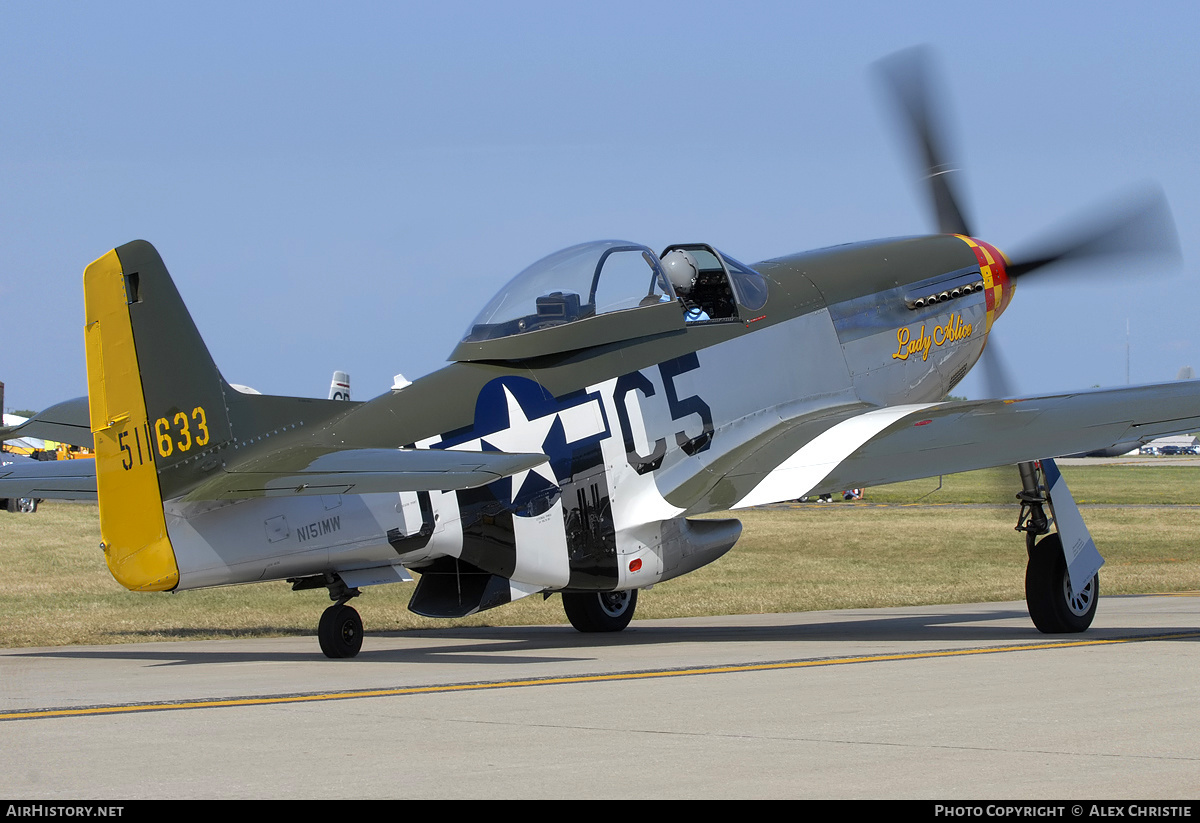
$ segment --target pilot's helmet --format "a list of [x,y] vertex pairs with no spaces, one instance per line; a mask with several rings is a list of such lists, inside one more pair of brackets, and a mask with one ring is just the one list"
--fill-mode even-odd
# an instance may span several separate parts
[[663,267],[677,294],[686,294],[690,292],[699,274],[698,266],[693,256],[685,250],[673,250],[662,258]]

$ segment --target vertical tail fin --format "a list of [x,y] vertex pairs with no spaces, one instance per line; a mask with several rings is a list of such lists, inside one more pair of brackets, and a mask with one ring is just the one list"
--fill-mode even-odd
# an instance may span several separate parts
[[166,526],[163,501],[182,496],[216,475],[235,451],[245,460],[254,452],[254,442],[307,423],[317,423],[346,412],[349,403],[241,393],[233,390],[221,375],[156,250],[145,241],[134,241],[111,251],[85,268],[84,283],[90,421],[97,452],[96,470],[102,534],[109,566],[115,578],[130,590],[166,590],[177,586],[180,574]]
[[216,451],[231,440],[231,427],[225,403],[227,388],[155,248],[142,240],[118,247],[86,267],[84,274],[88,383],[91,426],[97,448],[96,469],[103,544],[110,570],[119,583],[133,590],[169,590],[178,584],[178,568],[163,514],[163,485],[176,486],[184,478],[216,467]]
[[351,399],[350,390],[349,375],[343,371],[334,371],[332,378],[328,399],[333,400],[347,401]]
[[130,307],[140,301],[140,273],[132,266],[127,272],[117,249],[90,264],[84,271],[85,336],[91,428],[95,439],[97,487],[100,504],[101,535],[107,563],[114,578],[128,589],[160,591],[172,589],[178,583],[178,568],[167,531],[153,453],[153,435],[142,384]]

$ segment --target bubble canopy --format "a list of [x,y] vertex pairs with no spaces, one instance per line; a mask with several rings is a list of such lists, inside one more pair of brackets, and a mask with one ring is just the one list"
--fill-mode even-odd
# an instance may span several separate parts
[[603,240],[580,244],[553,253],[532,264],[514,277],[487,303],[468,328],[463,342],[481,341],[533,331],[621,310],[673,301],[675,297],[657,255],[647,247],[623,240]]
[[494,351],[489,342],[624,311],[654,307],[656,318],[665,304],[675,304],[681,316],[687,314],[689,322],[739,322],[742,310],[759,311],[767,301],[768,291],[764,276],[706,244],[671,245],[666,251],[687,250],[699,269],[691,288],[681,292],[673,288],[657,255],[646,246],[622,240],[600,240],[576,245],[548,255],[520,272],[490,300],[469,326],[456,353],[465,354],[464,345],[481,344]]

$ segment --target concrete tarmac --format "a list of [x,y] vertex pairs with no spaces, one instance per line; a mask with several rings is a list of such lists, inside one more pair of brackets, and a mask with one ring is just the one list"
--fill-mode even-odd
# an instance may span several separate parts
[[644,621],[615,636],[582,635],[565,626],[369,634],[358,659],[326,661],[314,637],[0,650],[0,797],[122,800],[142,798],[768,798],[1079,799],[1196,799],[1200,794],[1200,595],[1102,597],[1095,626],[1083,635],[1046,636],[1032,629],[1023,602]]

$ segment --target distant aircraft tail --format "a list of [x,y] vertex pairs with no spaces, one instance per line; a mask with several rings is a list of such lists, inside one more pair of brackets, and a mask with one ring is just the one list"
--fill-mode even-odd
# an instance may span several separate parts
[[351,400],[349,376],[345,371],[334,371],[330,388],[328,399],[346,401]]
[[103,543],[110,570],[121,584],[135,590],[169,590],[178,583],[178,572],[161,501],[179,496],[220,472],[234,450],[286,428],[325,419],[346,410],[346,403],[244,394],[233,390],[221,375],[156,250],[146,241],[134,241],[111,251],[88,266],[84,272],[85,328],[90,418],[96,449],[96,475]]

